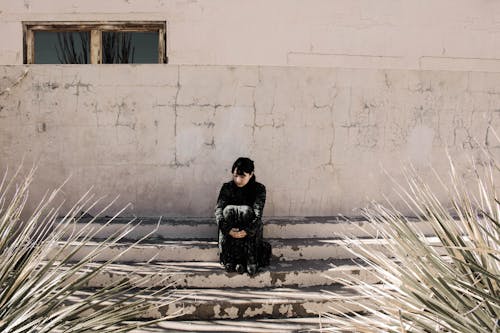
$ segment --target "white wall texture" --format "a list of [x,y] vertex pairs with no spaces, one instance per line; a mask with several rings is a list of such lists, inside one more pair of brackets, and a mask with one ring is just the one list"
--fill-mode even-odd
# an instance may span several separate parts
[[[134,205],[127,213],[140,215],[211,216],[220,184],[229,178],[229,169],[236,156],[248,156],[256,160],[257,176],[269,189],[265,215],[357,215],[354,209],[365,206],[370,199],[382,200],[382,193],[394,197],[381,167],[398,180],[402,179],[401,165],[412,161],[425,177],[430,176],[429,163],[440,171],[446,170],[446,148],[458,159],[460,173],[466,173],[465,155],[477,155],[482,145],[498,156],[500,147],[491,132],[500,132],[500,47],[500,1],[428,0],[403,1],[387,0],[202,0],[14,1],[0,0],[0,170],[16,167],[24,156],[25,166],[37,161],[39,168],[32,196],[38,197],[48,188],[53,188],[72,175],[64,190],[70,204],[92,185],[97,195],[121,196],[113,207],[117,209],[129,201]],[[22,21],[66,21],[167,20],[167,53],[170,65],[23,65]]]
[[445,147],[457,158],[460,172],[467,172],[462,157],[477,154],[482,145],[498,156],[500,145],[491,133],[500,128],[500,73],[393,70],[239,66],[142,65],[138,66],[108,65],[88,65],[83,72],[80,65],[0,66],[1,88],[9,87],[27,70],[27,75],[15,86],[0,96],[0,167],[16,167],[23,156],[28,166],[33,160],[39,164],[38,177],[34,195],[39,196],[44,189],[57,187],[68,175],[74,175],[64,190],[70,203],[91,186],[98,195],[120,196],[115,208],[132,201],[131,215],[211,216],[220,184],[229,179],[231,163],[240,155],[252,157],[256,162],[257,176],[268,188],[267,216],[356,214],[353,209],[365,206],[370,199],[382,200],[382,193],[391,196],[391,184],[381,168],[398,180],[403,179],[401,165],[412,161],[425,177],[431,174],[425,167],[431,165],[442,173],[446,168]]

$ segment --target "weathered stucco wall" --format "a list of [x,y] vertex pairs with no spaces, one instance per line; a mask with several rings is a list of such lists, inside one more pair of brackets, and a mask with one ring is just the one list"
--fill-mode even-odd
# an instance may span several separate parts
[[92,185],[98,195],[121,196],[114,207],[120,207],[129,201],[134,204],[129,214],[198,216],[211,215],[220,184],[229,178],[229,169],[236,156],[249,156],[256,161],[258,179],[268,186],[267,215],[307,215],[356,214],[353,209],[362,207],[371,199],[381,199],[391,186],[381,169],[381,165],[396,179],[402,179],[401,165],[409,160],[426,175],[425,166],[431,164],[440,171],[446,169],[445,147],[459,159],[478,150],[478,143],[498,155],[500,147],[492,135],[492,129],[500,130],[500,73],[395,70],[345,69],[239,66],[113,65],[91,65],[83,67],[75,65],[0,66],[0,169],[16,167],[23,157],[26,165],[38,160],[39,167],[34,196],[40,196],[48,187],[54,188],[71,174],[72,178],[64,190],[70,203]]
[[0,38],[1,42],[0,64],[14,65],[23,63],[23,52],[22,21],[64,21],[161,20],[167,22],[167,42],[170,64],[313,66],[369,68],[500,71],[500,2],[496,0],[469,1],[465,0],[412,0],[405,1],[383,0],[194,0],[36,0],[26,0],[20,1],[0,0]]

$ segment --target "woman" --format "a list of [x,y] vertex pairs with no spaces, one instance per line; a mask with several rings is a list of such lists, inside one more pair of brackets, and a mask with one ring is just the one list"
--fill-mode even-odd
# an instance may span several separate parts
[[266,190],[264,185],[257,182],[254,173],[254,163],[250,158],[240,157],[234,163],[231,169],[233,180],[222,185],[215,210],[215,215],[219,231],[219,250],[220,260],[228,273],[236,271],[241,274],[247,271],[249,275],[254,275],[260,267],[268,266],[271,254],[271,247],[269,243],[263,241],[263,234],[262,215],[266,197]]

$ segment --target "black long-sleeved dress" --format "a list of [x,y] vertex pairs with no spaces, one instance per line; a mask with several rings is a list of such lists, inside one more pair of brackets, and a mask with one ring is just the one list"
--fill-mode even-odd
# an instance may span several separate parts
[[[264,185],[257,182],[254,175],[244,187],[239,187],[232,181],[223,184],[218,197],[215,212],[215,216],[219,231],[219,253],[221,263],[246,264],[250,263],[255,264],[259,267],[263,267],[269,265],[271,250],[270,244],[263,240],[263,231],[262,216],[266,198],[266,189]],[[228,205],[243,206],[249,206],[253,212],[244,218],[238,217],[226,219],[223,212]],[[246,231],[247,237],[240,239],[236,239],[230,236],[229,231],[233,228]]]

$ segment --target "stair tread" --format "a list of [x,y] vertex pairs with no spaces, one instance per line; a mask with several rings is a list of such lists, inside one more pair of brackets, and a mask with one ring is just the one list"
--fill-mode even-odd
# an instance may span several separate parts
[[[174,289],[169,295],[155,295],[150,293],[155,291],[148,291],[139,298],[145,299],[152,304],[156,304],[156,309],[146,310],[141,314],[141,318],[159,319],[163,316],[177,315],[176,320],[244,319],[305,317],[309,316],[317,318],[318,314],[334,309],[341,312],[361,311],[361,304],[366,304],[371,302],[370,298],[361,294],[356,287],[334,286],[322,286],[306,288],[292,288],[288,287],[274,288],[252,288],[220,289],[213,288],[207,289],[200,288],[192,289]],[[127,299],[133,300],[137,298],[134,293],[127,292],[107,301],[112,302]],[[89,295],[84,290],[71,297],[71,301],[76,303],[81,301],[79,297]],[[356,304],[345,302],[345,298],[356,302]]]
[[[120,232],[129,229],[125,238],[137,240],[146,236],[150,239],[209,239],[214,240],[217,236],[217,226],[213,217],[188,218],[152,218],[142,217],[134,219],[121,217],[113,219],[104,217],[93,219],[86,218],[69,225],[67,236],[76,231],[85,227],[94,232],[96,237],[101,239],[109,236],[116,232]],[[346,235],[351,235],[365,237],[371,237],[377,234],[378,225],[361,218],[346,219],[342,217],[332,216],[322,216],[318,217],[263,217],[264,231],[264,238],[323,238],[342,237]],[[426,222],[413,218],[407,218],[417,229],[426,234],[432,235],[433,231]]]
[[[132,225],[151,225],[151,226],[168,224],[177,225],[193,225],[206,224],[215,225],[215,217],[117,217],[115,218],[107,216],[102,217],[89,217],[81,218],[76,221],[77,224],[83,224],[91,222],[98,224],[105,224],[112,220],[111,224],[125,224],[129,223]],[[359,224],[372,223],[363,217],[324,216],[288,217],[277,217],[269,216],[262,218],[264,225],[269,224],[283,225],[306,224],[332,224],[355,223]],[[405,218],[410,222],[421,222],[420,218],[410,217]]]
[[88,282],[87,287],[101,287],[124,278],[129,279],[133,285],[139,285],[134,281],[138,278],[147,278],[147,286],[156,288],[171,285],[181,288],[237,288],[242,286],[253,287],[269,287],[298,286],[302,287],[324,285],[332,285],[340,283],[337,279],[360,279],[372,283],[379,281],[372,273],[369,267],[361,267],[351,260],[332,259],[328,260],[303,260],[272,262],[270,266],[264,268],[252,277],[247,274],[227,273],[218,262],[165,262],[149,263],[113,264],[103,270]]
[[[218,273],[231,275],[236,273],[226,273],[218,262],[163,262],[137,263],[111,264],[107,265],[106,270],[127,273],[156,274],[164,272],[165,274],[188,273],[197,274],[205,272],[208,273]],[[273,272],[277,271],[281,272],[302,270],[300,271],[328,271],[343,270],[355,268],[362,268],[355,260],[347,259],[330,259],[328,260],[298,260],[283,262],[272,262],[270,266],[263,268],[264,272],[268,271]]]
[[280,287],[276,288],[248,288],[218,289],[213,288],[207,289],[177,289],[173,291],[175,296],[182,297],[182,302],[191,301],[198,303],[205,302],[211,303],[228,302],[232,304],[247,303],[289,303],[311,301],[325,301],[333,297],[327,292],[334,292],[343,296],[361,297],[355,288],[349,288],[338,285],[332,286],[321,286],[301,288]]
[[134,330],[130,333],[140,333],[175,332],[190,332],[194,333],[201,332],[244,332],[267,333],[288,332],[307,331],[311,329],[318,329],[320,326],[325,327],[325,325],[333,325],[334,321],[327,318],[309,317],[303,318],[290,318],[270,319],[236,320],[204,320],[180,321],[168,320],[160,322],[150,327],[137,329]]
[[[124,216],[117,217],[105,216],[103,217],[84,217],[79,219],[77,223],[87,223],[92,220],[95,223],[104,224],[113,218],[113,223],[123,223],[155,225],[159,223],[164,224],[193,224],[206,223],[215,224],[215,217],[122,217]],[[309,216],[301,217],[289,216],[279,217],[270,216],[261,218],[264,223],[282,224],[313,223],[345,223],[349,220],[355,222],[369,222],[363,217],[351,217],[347,218],[342,216]],[[410,218],[412,220],[416,219]]]
[[[139,248],[145,248],[162,246],[163,247],[185,247],[192,248],[193,246],[203,248],[217,248],[217,240],[195,239],[191,240],[181,239],[147,239],[133,246]],[[345,240],[340,238],[331,237],[329,238],[315,238],[311,239],[299,238],[265,238],[273,247],[278,246],[291,246],[295,245],[300,246],[325,246],[329,245],[342,246],[346,244]],[[383,244],[387,242],[387,240],[375,238],[360,238],[350,242],[351,244],[355,243],[366,244]],[[121,240],[112,245],[109,247],[120,246],[129,246],[135,243],[135,242],[128,240]],[[439,238],[435,236],[425,236],[426,239],[431,242],[438,242]],[[91,240],[86,242],[86,245],[92,246],[100,244],[99,240]],[[72,241],[71,244],[76,245],[82,244],[82,241]],[[61,244],[65,244],[68,242],[58,242]]]
[[[329,293],[334,293],[343,297],[348,296],[362,298],[366,298],[360,295],[356,287],[347,287],[337,284],[328,286],[296,287],[259,287],[255,288],[243,287],[227,289],[223,288],[171,288],[167,297],[171,300],[177,299],[180,302],[211,303],[215,303],[228,302],[232,304],[255,303],[289,303],[311,301],[325,301],[331,299],[336,299]],[[151,293],[156,293],[155,289],[147,291],[143,291],[142,295],[152,301],[165,300],[165,296],[147,296]],[[96,288],[84,289],[74,294],[76,298],[89,295],[89,291]],[[135,292],[125,292],[120,296],[129,297],[135,295]]]

